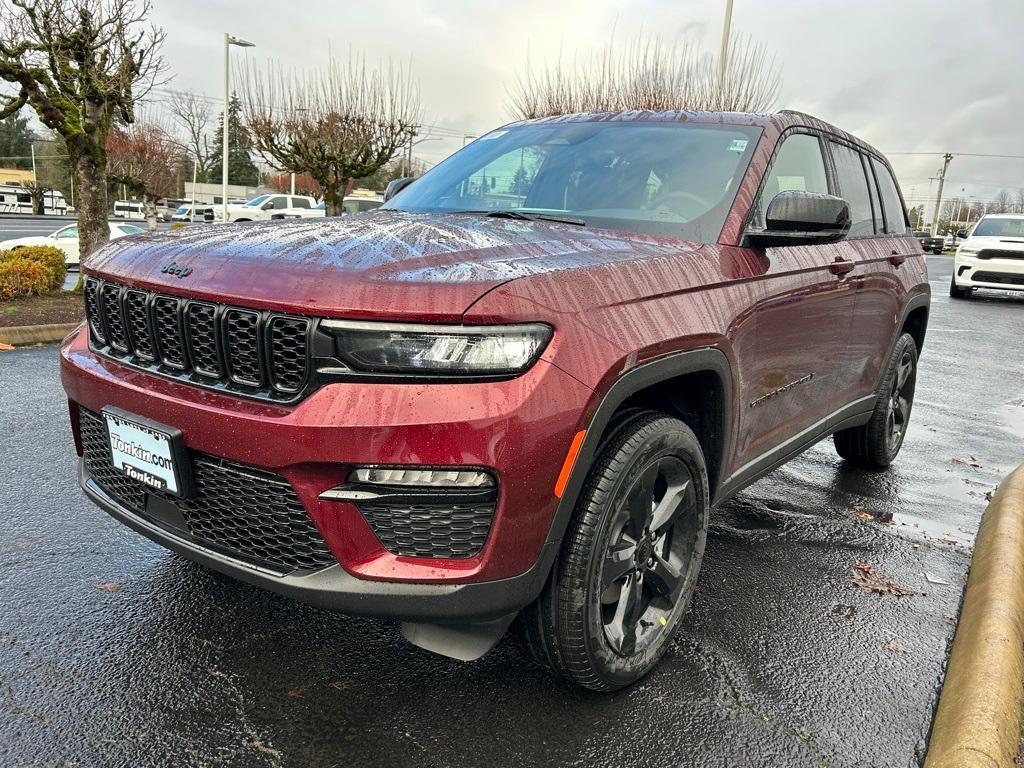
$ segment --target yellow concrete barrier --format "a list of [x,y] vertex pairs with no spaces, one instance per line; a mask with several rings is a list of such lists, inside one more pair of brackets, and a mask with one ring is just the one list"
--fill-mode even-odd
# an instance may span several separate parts
[[1024,690],[1024,464],[1004,479],[985,513],[977,537],[958,625],[925,761],[925,768],[1012,768],[1020,737],[1022,694]]

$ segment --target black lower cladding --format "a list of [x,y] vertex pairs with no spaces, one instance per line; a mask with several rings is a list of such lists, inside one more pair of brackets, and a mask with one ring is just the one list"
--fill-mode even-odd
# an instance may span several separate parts
[[89,475],[99,488],[119,504],[182,537],[242,561],[284,573],[318,570],[337,563],[290,484],[280,476],[256,468],[190,451],[196,493],[192,498],[179,499],[151,488],[126,476],[112,465],[105,419],[92,411],[79,408],[84,462]]
[[359,510],[384,547],[395,555],[448,559],[461,559],[475,556],[481,551],[489,532],[495,509],[495,501],[469,502],[447,499],[431,502],[387,499],[375,502],[363,501],[358,504]]

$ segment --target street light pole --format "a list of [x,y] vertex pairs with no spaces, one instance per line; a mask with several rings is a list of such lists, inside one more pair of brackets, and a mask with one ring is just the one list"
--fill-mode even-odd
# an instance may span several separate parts
[[[717,85],[720,102],[724,94],[725,78],[726,71],[733,5],[733,0],[726,0],[726,6],[717,75]],[[719,108],[724,108],[724,104],[719,103]]]
[[235,45],[241,47],[254,47],[253,43],[233,36],[228,33],[224,33],[224,102],[222,134],[222,205],[223,221],[228,222],[228,194],[229,172],[229,153],[228,149],[229,133],[230,85],[230,46]]

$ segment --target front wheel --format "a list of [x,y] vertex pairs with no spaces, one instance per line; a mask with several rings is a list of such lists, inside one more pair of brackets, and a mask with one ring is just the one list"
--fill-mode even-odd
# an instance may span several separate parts
[[962,299],[969,298],[973,289],[969,288],[962,288],[957,285],[955,280],[955,276],[951,276],[949,292],[950,297],[956,299]]
[[660,413],[641,411],[618,425],[600,449],[579,499],[556,565],[542,596],[519,616],[519,633],[526,649],[540,665],[587,688],[599,691],[613,691],[634,683],[648,673],[662,657],[693,594],[704,551],[709,515],[708,477],[699,440],[683,422]]
[[843,430],[834,434],[833,439],[837,453],[852,464],[873,469],[882,469],[890,465],[900,450],[908,428],[916,385],[917,357],[916,343],[910,334],[905,333],[900,336],[889,357],[882,380],[876,391],[876,404],[869,421],[864,425]]

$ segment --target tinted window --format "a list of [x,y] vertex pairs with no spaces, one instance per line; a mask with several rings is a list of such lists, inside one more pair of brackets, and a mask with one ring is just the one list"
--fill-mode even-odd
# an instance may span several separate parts
[[78,238],[77,226],[73,225],[60,230],[55,234],[58,239]]
[[874,227],[870,193],[861,158],[861,153],[845,145],[831,143],[839,186],[839,193],[849,204],[851,221],[850,236],[861,236],[874,234]]
[[417,212],[455,211],[481,213],[511,209],[569,215],[590,225],[712,242],[717,241],[761,130],[750,126],[627,120],[595,122],[575,121],[529,124],[491,132],[437,165],[384,207]]
[[908,230],[905,211],[896,183],[887,167],[876,159],[871,158],[871,163],[880,191],[885,219],[885,233],[904,234]]
[[279,196],[272,198],[272,208],[276,210],[282,210],[288,208],[288,199],[283,196]]
[[293,197],[291,200],[293,208],[297,208],[308,209],[311,207],[308,200],[304,198]]
[[764,214],[771,199],[781,192],[794,190],[825,194],[829,193],[824,163],[819,140],[816,136],[805,134],[792,134],[784,140],[765,179],[754,220],[756,226],[764,226]]

